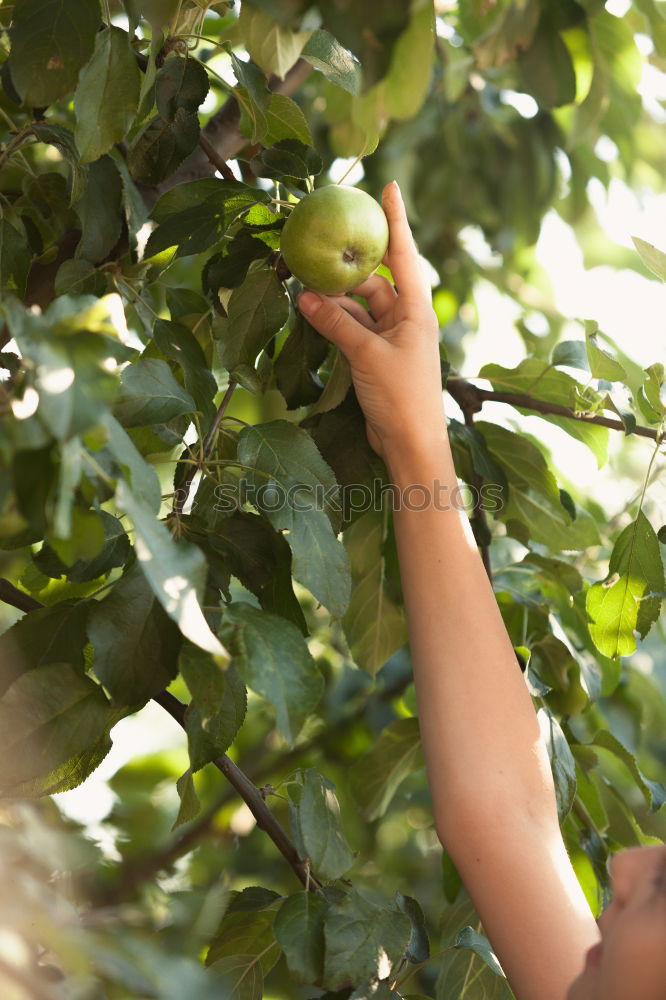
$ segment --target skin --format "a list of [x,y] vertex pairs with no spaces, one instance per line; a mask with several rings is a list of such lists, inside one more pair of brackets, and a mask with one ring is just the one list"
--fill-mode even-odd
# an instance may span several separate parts
[[634,848],[617,853],[611,861],[614,896],[599,921],[601,933],[601,951],[591,956],[582,972],[572,985],[567,996],[568,1000],[625,1000],[628,996],[643,1000],[663,1000],[666,990],[666,847],[657,846],[650,848]]
[[353,290],[365,298],[369,309],[346,297],[302,293],[298,306],[316,329],[347,356],[371,447],[383,458],[397,492],[417,484],[427,490],[428,503],[394,506],[393,519],[409,632],[422,738],[439,838],[457,866],[518,1000],[663,1000],[666,973],[666,877],[656,886],[657,868],[666,858],[664,846],[626,851],[614,856],[612,874],[616,897],[597,925],[575,876],[558,824],[553,782],[546,748],[532,703],[473,538],[466,512],[446,503],[457,483],[446,427],[438,348],[439,332],[428,285],[413,239],[397,184],[385,187],[382,202],[391,234],[386,259],[396,284],[375,275]]

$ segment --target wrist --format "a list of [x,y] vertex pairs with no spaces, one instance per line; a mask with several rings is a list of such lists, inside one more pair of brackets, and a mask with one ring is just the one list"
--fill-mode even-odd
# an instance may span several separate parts
[[437,432],[420,430],[411,434],[405,433],[385,445],[383,451],[384,462],[392,480],[399,484],[424,480],[436,476],[456,479],[446,426],[443,422]]

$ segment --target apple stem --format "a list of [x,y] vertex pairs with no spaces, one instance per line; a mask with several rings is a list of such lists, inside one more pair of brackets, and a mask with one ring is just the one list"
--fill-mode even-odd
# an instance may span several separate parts
[[365,155],[367,147],[367,142],[361,151],[354,160],[342,176],[336,183],[338,185],[342,184],[342,183],[349,174]]

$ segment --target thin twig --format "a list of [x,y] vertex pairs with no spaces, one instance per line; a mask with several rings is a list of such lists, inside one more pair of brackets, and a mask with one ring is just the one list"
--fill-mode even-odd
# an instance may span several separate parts
[[[303,885],[311,891],[316,891],[322,886],[309,870],[309,860],[301,859],[295,846],[282,827],[269,810],[260,791],[237,765],[225,754],[213,761],[214,765],[221,771],[243,799],[254,816],[258,827],[266,832],[292,868]],[[159,704],[183,727],[186,707],[168,692],[165,691],[154,699]]]
[[205,136],[201,134],[198,141],[199,145],[206,154],[209,160],[220,174],[226,179],[231,180],[236,180],[235,175],[227,163],[218,153],[215,148]]
[[[584,413],[559,404],[537,399],[527,394],[482,389],[465,379],[458,377],[447,379],[446,388],[465,413],[465,407],[473,403],[477,404],[477,412],[485,402],[500,402],[545,414],[560,416],[588,424],[603,426],[626,433],[626,428],[620,420]],[[631,434],[658,441],[658,429],[640,425],[636,425]]]
[[[203,441],[201,458],[199,464],[203,465],[211,450],[216,436],[228,405],[238,383],[231,379],[209,429]],[[176,514],[182,513],[187,502],[194,477],[185,481],[182,487],[175,492],[173,509]]]
[[116,883],[107,887],[92,887],[90,893],[94,906],[114,906],[130,897],[140,885],[152,881],[162,871],[170,869],[176,861],[195,848],[200,841],[208,834],[213,823],[220,810],[233,799],[233,792],[226,787],[223,792],[208,809],[201,814],[195,821],[178,831],[177,835],[161,850],[145,853],[120,865],[120,876]]
[[21,611],[28,612],[42,608],[44,605],[30,595],[21,590],[4,578],[0,578],[0,601],[12,606]]

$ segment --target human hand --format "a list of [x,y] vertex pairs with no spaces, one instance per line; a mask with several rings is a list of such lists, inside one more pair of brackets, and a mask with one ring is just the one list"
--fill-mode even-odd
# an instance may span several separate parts
[[315,329],[339,348],[348,360],[357,397],[365,415],[368,441],[374,450],[383,458],[417,440],[430,439],[440,434],[444,425],[438,322],[432,307],[430,289],[415,246],[397,182],[392,182],[383,189],[382,203],[389,225],[389,245],[384,262],[390,269],[396,283],[396,288],[385,277],[373,275],[352,291],[367,300],[369,311],[353,299],[341,295],[327,296],[305,290],[299,297],[297,306]]

